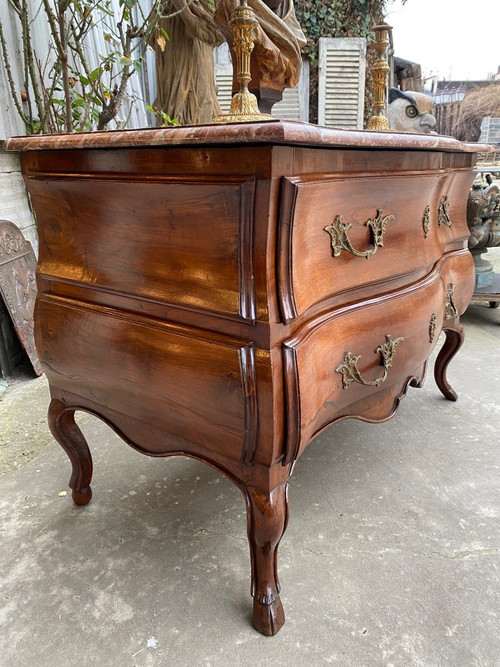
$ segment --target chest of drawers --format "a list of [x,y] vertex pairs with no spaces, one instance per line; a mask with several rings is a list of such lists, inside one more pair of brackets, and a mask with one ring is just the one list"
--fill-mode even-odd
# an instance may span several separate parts
[[243,492],[247,508],[255,627],[264,634],[275,634],[284,623],[277,572],[277,549],[288,519],[287,481],[295,462],[314,436],[337,420],[352,416],[376,423],[391,418],[408,387],[422,384],[426,362],[442,329],[447,335],[435,366],[435,381],[448,399],[457,398],[446,379],[446,367],[463,340],[459,317],[469,302],[474,284],[474,268],[467,248],[466,199],[473,178],[474,148],[449,138],[330,130],[297,123],[263,123],[11,139],[7,148],[21,151],[23,174],[34,205],[40,237],[35,343],[51,388],[50,427],[72,462],[71,486],[75,503],[86,504],[91,498],[92,461],[88,446],[74,421],[74,410],[87,410],[109,423],[131,447],[152,456],[183,454],[203,460],[228,476]]

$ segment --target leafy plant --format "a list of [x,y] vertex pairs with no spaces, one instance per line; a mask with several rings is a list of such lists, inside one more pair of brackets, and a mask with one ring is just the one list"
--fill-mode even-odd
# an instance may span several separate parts
[[175,126],[179,126],[179,122],[177,120],[173,119],[167,114],[163,110],[147,105],[146,109],[156,117],[159,122],[159,126],[162,127]]
[[347,2],[343,0],[296,0],[295,4],[298,20],[305,32],[308,40],[305,52],[313,64],[317,64],[318,52],[318,40],[322,37],[365,37],[369,35],[371,27],[382,20],[385,7],[387,0],[351,0]]
[[[295,7],[298,20],[307,37],[307,44],[303,51],[311,63],[310,78],[310,102],[311,120],[317,120],[318,52],[319,38],[324,37],[367,37],[370,41],[373,37],[371,30],[372,26],[382,22],[385,10],[391,0],[295,0]],[[367,109],[369,110],[370,105],[368,100]]]
[[[154,0],[151,11],[145,14],[139,0],[118,0],[119,15],[115,17],[111,0],[41,0],[35,16],[44,17],[48,23],[50,36],[46,52],[42,54],[35,51],[32,36],[34,19],[29,12],[31,4],[28,0],[7,0],[20,27],[22,46],[22,61],[23,81],[21,90],[17,87],[3,27],[0,20],[0,46],[12,98],[28,134],[65,131],[102,130],[119,114],[125,98],[128,80],[141,69],[147,44],[153,39],[164,40],[169,38],[158,25],[162,0]],[[88,54],[92,52],[91,35],[96,28],[102,31],[106,45],[105,53],[97,54],[97,66],[90,66]]]

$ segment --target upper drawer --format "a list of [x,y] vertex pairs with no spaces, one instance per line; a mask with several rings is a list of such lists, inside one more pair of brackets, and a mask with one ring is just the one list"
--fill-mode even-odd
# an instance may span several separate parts
[[[283,320],[287,322],[307,311],[311,306],[335,295],[388,279],[402,278],[403,284],[413,282],[417,270],[431,267],[451,243],[461,241],[466,246],[465,204],[468,192],[467,182],[473,178],[468,170],[457,175],[440,171],[397,175],[333,176],[317,180],[284,178],[279,224],[278,279],[279,299]],[[447,212],[448,220],[443,221],[440,211]]]
[[255,316],[252,257],[254,179],[246,177],[187,177],[115,174],[92,177],[84,174],[65,179],[57,175],[42,175],[29,179],[28,184],[35,205],[40,232],[40,272],[49,276],[189,308],[214,312],[237,319],[253,320]]

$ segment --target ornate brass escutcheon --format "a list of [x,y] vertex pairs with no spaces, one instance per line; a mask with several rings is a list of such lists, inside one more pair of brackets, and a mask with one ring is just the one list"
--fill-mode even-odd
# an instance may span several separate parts
[[435,335],[436,331],[437,321],[437,316],[433,313],[430,320],[429,327],[429,340],[431,344],[434,340]]
[[448,227],[451,227],[452,223],[449,216],[448,212],[449,202],[447,196],[443,196],[439,202],[438,211],[438,226],[441,226],[443,224]]
[[428,237],[430,222],[430,206],[426,206],[424,213],[423,219],[422,221],[424,233],[424,238]]
[[447,291],[445,306],[445,319],[454,318],[458,318],[459,314],[455,304],[454,305],[453,297],[456,286],[452,282]]
[[384,371],[382,376],[372,381],[368,381],[363,379],[357,365],[361,355],[353,356],[351,352],[346,353],[342,363],[336,368],[335,372],[342,374],[343,389],[348,389],[352,382],[357,382],[365,386],[378,386],[386,380],[389,368],[391,367],[396,347],[405,338],[401,337],[393,340],[391,334],[386,334],[386,342],[377,347],[375,352],[381,354]]
[[347,233],[352,226],[352,223],[344,223],[341,215],[337,216],[332,224],[323,229],[330,234],[331,239],[331,245],[334,257],[338,257],[343,249],[358,257],[363,257],[367,259],[374,255],[378,248],[384,245],[383,238],[386,230],[387,222],[394,219],[394,215],[383,216],[382,210],[378,208],[376,218],[369,219],[366,223],[371,232],[371,241],[374,247],[364,251],[356,250],[352,245]]

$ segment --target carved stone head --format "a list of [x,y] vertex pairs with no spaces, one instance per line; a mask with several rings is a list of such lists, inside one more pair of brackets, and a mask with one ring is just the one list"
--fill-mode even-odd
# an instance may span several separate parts
[[431,113],[434,103],[431,96],[418,92],[408,91],[404,92],[396,88],[391,88],[389,93],[388,118],[390,129],[406,132],[427,133],[433,133],[437,123],[436,119]]

